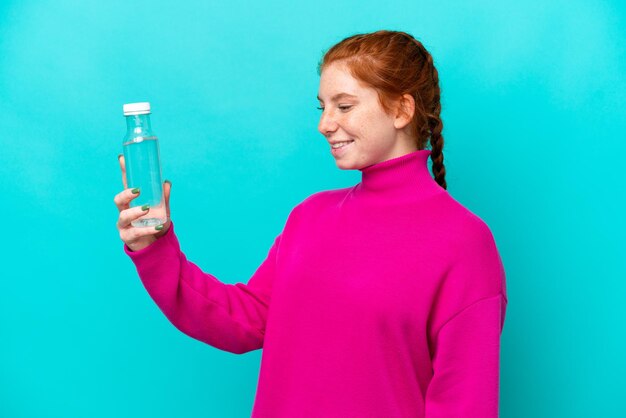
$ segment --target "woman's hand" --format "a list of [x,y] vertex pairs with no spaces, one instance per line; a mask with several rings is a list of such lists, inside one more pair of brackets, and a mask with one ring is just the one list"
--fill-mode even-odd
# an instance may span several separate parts
[[114,201],[120,213],[116,226],[120,233],[120,237],[132,251],[138,251],[148,246],[166,233],[171,224],[170,217],[169,199],[171,187],[169,182],[164,182],[163,189],[165,201],[167,221],[161,230],[157,230],[151,227],[132,227],[131,222],[148,213],[139,206],[131,208],[129,206],[130,201],[138,196],[140,192],[135,194],[127,186],[126,174],[124,156],[120,155],[119,160],[122,173],[122,179],[124,190],[114,197]]

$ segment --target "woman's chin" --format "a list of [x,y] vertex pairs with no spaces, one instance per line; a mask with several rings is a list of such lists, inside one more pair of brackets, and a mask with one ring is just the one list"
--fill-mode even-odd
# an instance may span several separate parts
[[356,169],[356,168],[353,163],[347,160],[337,159],[336,158],[335,164],[336,162],[337,167],[342,170],[352,170]]

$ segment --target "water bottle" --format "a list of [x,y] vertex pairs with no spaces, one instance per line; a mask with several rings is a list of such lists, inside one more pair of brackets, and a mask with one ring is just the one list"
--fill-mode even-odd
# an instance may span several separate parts
[[162,182],[162,178],[158,140],[151,127],[150,118],[150,103],[145,102],[123,104],[123,110],[127,126],[127,131],[123,141],[123,151],[125,162],[127,184],[128,188],[140,188],[139,196],[130,201],[130,207],[149,205],[149,209],[147,213],[130,224],[136,227],[149,227],[164,224],[167,220]]

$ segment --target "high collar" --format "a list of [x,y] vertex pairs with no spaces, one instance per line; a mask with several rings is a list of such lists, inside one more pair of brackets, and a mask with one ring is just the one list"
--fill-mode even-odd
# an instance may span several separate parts
[[432,151],[424,149],[411,152],[402,156],[383,161],[360,169],[362,176],[361,182],[355,186],[354,191],[356,197],[383,199],[380,201],[399,200],[419,200],[445,191],[433,178],[428,167],[428,160]]

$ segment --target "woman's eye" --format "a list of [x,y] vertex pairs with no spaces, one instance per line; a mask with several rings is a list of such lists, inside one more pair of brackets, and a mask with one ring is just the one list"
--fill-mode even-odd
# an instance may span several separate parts
[[[351,108],[353,106],[349,105],[351,106],[338,106],[339,109],[343,111],[345,111]],[[324,108],[322,107],[317,107],[318,110],[322,110],[323,112]]]

